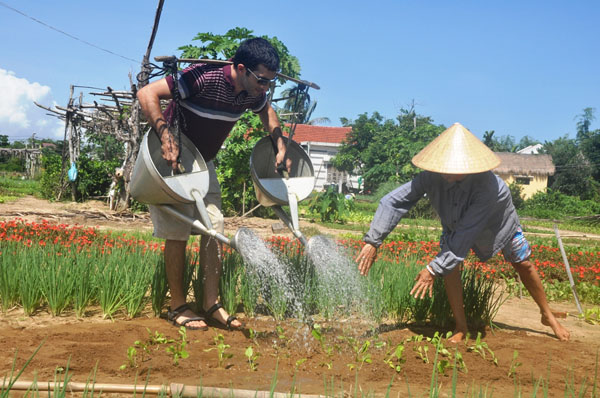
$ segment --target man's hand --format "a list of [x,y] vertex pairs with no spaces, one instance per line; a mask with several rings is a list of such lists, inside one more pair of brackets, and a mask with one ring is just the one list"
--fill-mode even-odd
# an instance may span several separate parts
[[[285,156],[286,151],[284,150],[279,150],[277,154],[276,153],[275,164],[276,170],[279,170],[278,169],[283,162],[283,160]],[[291,173],[292,160],[288,158],[285,159],[286,163],[285,167],[288,173]]]
[[171,134],[167,131],[163,131],[161,139],[162,144],[161,147],[162,152],[162,156],[173,169],[174,170],[178,170],[178,164],[177,162],[179,154],[179,148],[177,142]]
[[358,268],[362,276],[367,276],[372,265],[376,257],[377,251],[376,247],[368,243],[366,243],[360,252],[357,256],[355,260],[358,264]]
[[415,278],[416,282],[409,294],[412,295],[416,298],[423,299],[427,291],[429,292],[429,297],[432,297],[433,289],[434,277],[427,269],[423,269]]

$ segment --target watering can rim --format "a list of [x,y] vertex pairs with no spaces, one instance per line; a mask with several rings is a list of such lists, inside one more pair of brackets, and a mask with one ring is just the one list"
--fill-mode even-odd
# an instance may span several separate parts
[[[257,174],[254,161],[257,149],[260,145],[262,147],[267,140],[271,140],[271,136],[265,136],[256,142],[252,150],[250,158],[250,171],[252,180],[257,187],[261,194],[263,194],[272,202],[278,205],[287,205],[287,202],[277,197],[267,190],[260,181],[264,178],[260,178]],[[293,140],[290,140],[289,145],[293,147],[301,153],[309,167],[311,175],[310,176],[294,177],[289,177],[289,179],[312,177],[313,181],[311,191],[313,190],[316,183],[316,179],[314,175],[314,167],[310,158],[300,144]]]
[[[195,200],[186,198],[181,196],[172,189],[159,172],[154,162],[150,153],[150,147],[149,142],[152,130],[150,129],[144,134],[138,154],[138,158],[142,155],[142,160],[147,171],[153,182],[157,183],[163,193],[178,203],[187,204],[191,204],[195,203]],[[191,140],[182,134],[182,140],[186,142],[186,147],[195,149],[194,158],[195,162],[201,160],[205,169],[207,169],[206,162]],[[135,199],[143,203],[159,205],[168,203],[151,203],[143,198],[139,199],[134,196]],[[200,172],[207,172],[207,170],[203,170]]]

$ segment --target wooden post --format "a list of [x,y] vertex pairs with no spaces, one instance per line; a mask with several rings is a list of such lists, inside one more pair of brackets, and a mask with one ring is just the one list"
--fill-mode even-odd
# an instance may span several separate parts
[[138,83],[140,88],[141,88],[148,84],[149,74],[149,69],[148,65],[152,47],[157,32],[160,19],[164,2],[164,0],[159,0],[155,14],[155,18],[152,30],[151,35],[147,49],[142,61],[142,67],[141,78]]
[[244,180],[243,184],[243,188],[242,205],[242,214],[246,213],[245,212],[245,205],[246,187],[246,183]]
[[583,315],[583,311],[579,301],[571,271],[569,263],[565,252],[559,232],[556,224],[554,224],[554,228],[555,234],[557,238],[560,250],[565,266],[566,271],[568,276],[571,287],[576,303],[579,313]]
[[[75,148],[75,138],[73,122],[73,99],[74,85],[70,85],[70,95],[68,105],[68,110],[66,116],[67,129],[69,149],[69,163],[68,167],[70,168],[72,164],[76,161]],[[69,185],[71,186],[71,198],[74,203],[76,200],[76,185],[74,181],[69,181]]]

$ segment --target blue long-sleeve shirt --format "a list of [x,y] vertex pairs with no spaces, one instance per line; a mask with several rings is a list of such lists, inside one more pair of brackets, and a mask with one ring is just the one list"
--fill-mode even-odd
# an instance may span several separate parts
[[424,171],[419,174],[411,181],[399,187],[382,198],[368,231],[363,240],[377,247],[381,245],[386,236],[394,229],[404,215],[422,198],[426,196],[440,217],[443,229],[440,244],[441,250],[429,264],[430,270],[437,276],[447,275],[463,260],[471,248],[482,261],[486,261],[502,249],[514,235],[520,225],[518,216],[512,203],[510,191],[504,182],[490,171],[482,173],[467,175],[462,181],[449,183],[440,174]]

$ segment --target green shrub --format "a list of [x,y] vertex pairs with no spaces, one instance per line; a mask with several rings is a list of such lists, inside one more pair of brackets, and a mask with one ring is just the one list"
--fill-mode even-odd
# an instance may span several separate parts
[[600,203],[590,200],[581,200],[576,197],[566,195],[558,191],[548,189],[548,192],[539,192],[529,199],[525,201],[522,209],[519,214],[539,218],[555,219],[572,216],[587,216],[600,213]]
[[40,181],[41,183],[41,187],[40,192],[43,198],[52,200],[57,198],[57,194],[61,189],[60,179],[61,175],[62,165],[61,156],[52,154],[51,155],[42,155],[42,166],[43,170]]
[[405,218],[414,219],[429,219],[438,220],[439,218],[436,211],[431,205],[430,201],[427,199],[421,199],[415,204],[407,214]]
[[90,159],[86,155],[81,155],[77,163],[78,175],[76,183],[79,200],[84,200],[90,197],[106,195],[110,187],[112,180],[110,176],[114,169],[120,165],[120,161],[116,160],[104,161]]
[[335,222],[344,223],[353,207],[353,199],[347,200],[342,193],[337,193],[334,186],[329,186],[325,192],[315,195],[309,205],[309,211],[319,215],[321,222]]
[[0,171],[11,172],[25,172],[25,161],[23,158],[13,157],[0,157]]
[[132,212],[137,213],[144,212],[148,212],[149,210],[148,205],[144,203],[142,203],[133,198],[130,198],[130,204],[129,208]]
[[[104,161],[94,160],[82,155],[77,162],[78,175],[75,182],[78,200],[85,200],[91,197],[106,195],[112,181],[110,175],[115,168],[119,166],[119,160]],[[63,171],[61,156],[55,155],[44,156],[42,158],[43,172],[41,178],[41,193],[44,198],[52,200],[58,199],[58,193],[67,187],[69,182],[67,175],[65,166],[63,178],[63,185],[61,188],[61,175]]]
[[[250,178],[250,170],[249,161],[254,146],[265,134],[262,130],[260,119],[257,115],[246,113],[234,127],[224,143],[225,149],[219,151],[215,162],[218,179],[220,183],[222,203],[222,213],[227,216],[241,215],[243,210],[248,210],[255,206],[257,202],[254,186]],[[259,215],[261,208],[253,215]]]
[[522,192],[522,187],[514,182],[513,182],[508,186],[511,193],[512,201],[515,208],[515,209],[519,210],[523,208],[525,200],[523,199]]

